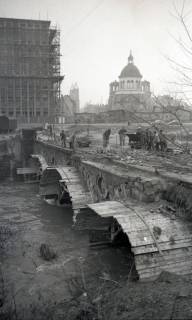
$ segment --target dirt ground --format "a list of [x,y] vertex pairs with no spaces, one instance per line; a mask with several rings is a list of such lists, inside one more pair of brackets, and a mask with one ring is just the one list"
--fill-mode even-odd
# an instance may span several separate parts
[[137,283],[135,284],[127,282],[122,288],[114,293],[112,298],[106,304],[109,311],[111,305],[111,311],[108,317],[112,320],[118,319],[122,320],[129,319],[192,319],[192,280],[188,277],[182,277],[163,272],[156,281],[145,283]]

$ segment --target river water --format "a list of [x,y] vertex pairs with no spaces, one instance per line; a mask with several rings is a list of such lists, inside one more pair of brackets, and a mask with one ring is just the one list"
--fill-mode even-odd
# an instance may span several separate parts
[[[67,287],[72,278],[76,278],[78,274],[85,285],[97,286],[99,280],[117,282],[127,277],[130,263],[126,250],[122,248],[104,247],[106,248],[90,248],[88,238],[87,232],[74,230],[72,226],[72,210],[48,204],[42,200],[38,193],[38,185],[34,184],[26,184],[19,182],[4,182],[0,184],[0,225],[7,225],[11,230],[11,234],[8,238],[0,257],[0,261],[8,290],[16,295],[18,304],[25,304],[31,302],[32,297],[43,296],[46,300],[54,297],[57,300],[67,295]],[[44,261],[40,255],[39,248],[42,243],[49,244],[57,254],[57,258],[50,262]]]

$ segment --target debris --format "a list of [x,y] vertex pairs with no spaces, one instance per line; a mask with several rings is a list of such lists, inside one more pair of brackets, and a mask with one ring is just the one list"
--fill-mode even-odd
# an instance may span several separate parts
[[158,239],[160,236],[162,232],[161,228],[157,226],[154,226],[153,229],[153,233],[156,239]]
[[61,268],[67,263],[73,259],[73,257],[70,257],[60,263],[48,265],[41,265],[37,267],[36,266],[36,271],[38,272],[42,272],[48,270],[52,270]]
[[45,244],[41,244],[40,249],[40,256],[45,260],[49,261],[55,259],[57,256],[53,249],[50,248],[49,245]]
[[173,236],[170,236],[169,240],[172,246],[175,242],[175,240]]
[[13,231],[9,226],[5,225],[1,225],[0,228],[0,248],[3,249],[5,244],[6,244],[6,241],[13,235]]
[[176,212],[176,209],[170,205],[168,205],[167,204],[166,209],[173,212]]

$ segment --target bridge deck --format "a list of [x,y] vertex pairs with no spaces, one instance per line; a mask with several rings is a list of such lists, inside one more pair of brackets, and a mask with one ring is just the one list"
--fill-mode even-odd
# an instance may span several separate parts
[[92,202],[91,194],[85,187],[82,182],[82,180],[79,175],[77,170],[73,167],[69,166],[49,166],[44,171],[42,177],[40,181],[40,195],[47,196],[55,195],[59,195],[60,191],[60,187],[59,182],[64,181],[66,184],[71,198],[72,204],[73,209],[78,209],[87,207],[87,203]]
[[67,185],[69,193],[72,199],[72,203],[73,209],[78,209],[86,207],[88,203],[92,202],[91,194],[90,193],[85,187],[83,184],[78,172],[74,167],[68,166],[63,166],[59,168],[57,168],[57,169],[60,174],[65,181]]
[[43,172],[47,167],[48,165],[46,161],[42,155],[38,154],[32,154],[31,157],[32,159],[36,159],[37,160],[39,164],[42,169]]
[[187,224],[177,218],[171,219],[171,217],[158,212],[152,212],[140,206],[125,205],[116,201],[106,201],[99,203],[89,204],[88,207],[95,211],[99,215],[106,218],[111,217],[115,218],[129,238],[135,257],[136,268],[141,279],[150,278],[155,278],[163,270],[165,270],[181,274],[188,274],[192,273],[192,223]]

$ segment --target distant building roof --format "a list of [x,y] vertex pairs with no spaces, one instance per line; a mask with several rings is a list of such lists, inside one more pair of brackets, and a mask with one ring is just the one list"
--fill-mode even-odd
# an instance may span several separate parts
[[123,69],[121,72],[120,76],[118,77],[121,78],[126,78],[130,77],[137,78],[142,78],[142,76],[138,68],[132,63],[128,63]]
[[130,53],[130,54],[128,58],[128,63],[123,69],[120,74],[119,78],[142,78],[142,76],[139,70],[134,64],[133,60],[133,56],[131,52]]

